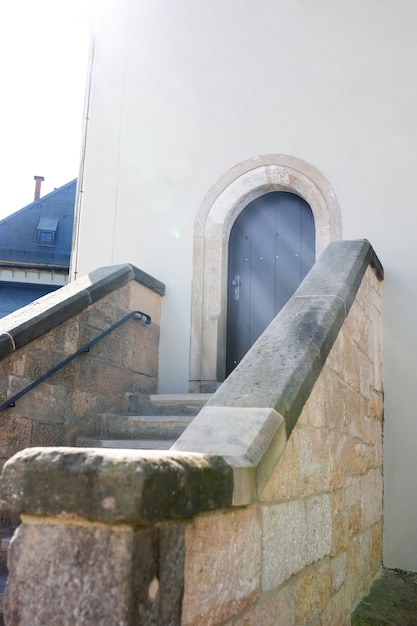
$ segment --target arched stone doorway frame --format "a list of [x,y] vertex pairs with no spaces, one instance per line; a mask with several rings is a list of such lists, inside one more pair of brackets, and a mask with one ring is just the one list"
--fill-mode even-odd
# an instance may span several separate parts
[[194,235],[190,357],[190,377],[189,388],[191,392],[213,391],[225,375],[228,241],[231,229],[240,212],[254,199],[271,191],[287,191],[301,196],[310,206],[314,215],[316,234],[316,259],[331,241],[342,239],[342,224],[340,208],[335,194],[327,179],[312,165],[296,157],[274,154],[261,156],[241,162],[221,177],[204,199],[195,220]]

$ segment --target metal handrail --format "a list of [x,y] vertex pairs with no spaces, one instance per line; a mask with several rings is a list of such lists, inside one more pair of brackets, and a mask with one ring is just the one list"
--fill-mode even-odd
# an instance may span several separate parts
[[0,413],[4,408],[14,407],[16,401],[28,392],[64,367],[78,356],[89,351],[91,347],[97,343],[114,330],[132,318],[140,319],[145,318],[145,324],[151,324],[151,317],[147,314],[141,311],[133,311],[124,317],[85,345],[81,348],[54,367],[16,394],[0,405]]

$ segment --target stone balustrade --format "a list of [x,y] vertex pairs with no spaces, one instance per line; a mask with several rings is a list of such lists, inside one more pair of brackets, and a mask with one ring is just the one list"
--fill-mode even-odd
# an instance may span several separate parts
[[152,325],[132,319],[116,329],[88,352],[81,355],[58,372],[18,400],[15,407],[6,408],[0,413],[1,465],[16,452],[30,446],[74,445],[78,436],[86,436],[100,432],[103,411],[119,411],[124,408],[126,392],[153,393],[157,387],[161,298],[164,292],[164,285],[131,265],[122,265],[97,270],[9,315],[0,320],[0,405],[132,311],[140,309],[152,317]]
[[42,624],[162,625],[299,626],[303,624],[329,626],[350,625],[350,614],[382,569],[382,421],[383,399],[380,345],[380,306],[382,269],[368,241],[335,242],[327,248],[297,292],[169,452],[43,448],[22,451],[4,465],[1,482],[2,498],[23,520],[11,543],[9,584],[6,592],[5,625]]

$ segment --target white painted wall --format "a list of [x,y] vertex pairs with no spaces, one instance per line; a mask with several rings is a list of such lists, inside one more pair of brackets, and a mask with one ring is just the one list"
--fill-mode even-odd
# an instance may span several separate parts
[[85,160],[80,178],[80,232],[75,270],[82,273],[100,266],[129,261],[166,283],[161,344],[161,391],[187,390],[193,221],[204,196],[222,174],[237,163],[260,154],[281,153],[303,158],[323,172],[334,188],[342,210],[344,238],[369,238],[387,271],[383,294],[385,414],[385,565],[417,570],[417,437],[416,400],[417,310],[416,247],[417,215],[415,184],[417,161],[417,92],[416,75],[417,41],[417,3],[413,0],[215,0],[208,2],[191,0],[101,0],[97,18]]

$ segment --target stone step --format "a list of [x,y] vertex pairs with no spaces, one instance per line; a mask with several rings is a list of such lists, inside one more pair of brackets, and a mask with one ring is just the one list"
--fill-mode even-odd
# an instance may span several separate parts
[[185,393],[183,394],[153,394],[148,396],[141,394],[127,394],[127,410],[130,415],[188,415],[195,416],[213,395],[210,393]]
[[154,439],[109,439],[97,437],[97,438],[80,437],[76,440],[79,447],[101,448],[131,449],[154,450],[167,450],[175,443],[176,439],[166,439],[162,440]]
[[173,415],[169,416],[153,415],[120,415],[109,413],[102,415],[102,436],[113,439],[170,439],[175,440],[180,436],[193,419],[192,415]]
[[84,436],[77,439],[76,445],[83,447],[95,447],[166,450],[170,448],[187,427],[195,416],[213,395],[206,393],[204,394],[155,394],[151,395],[135,394],[127,394],[129,409],[129,413],[125,415],[110,413],[103,413],[101,420],[100,435]]

